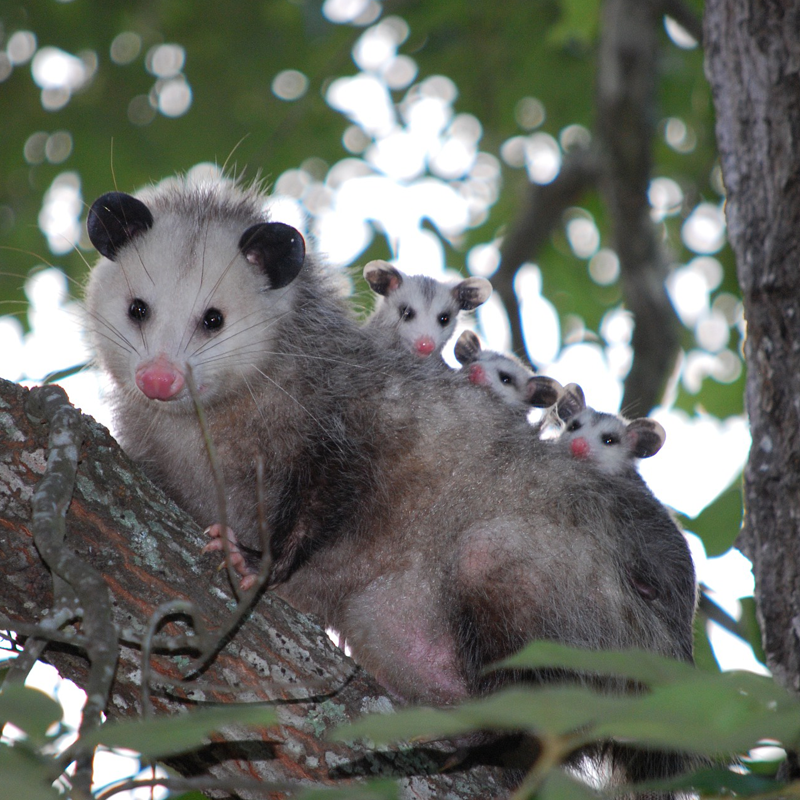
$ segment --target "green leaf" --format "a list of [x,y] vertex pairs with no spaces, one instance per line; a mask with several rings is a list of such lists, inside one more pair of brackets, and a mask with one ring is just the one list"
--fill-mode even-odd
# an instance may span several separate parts
[[747,632],[747,640],[753,649],[756,657],[762,663],[766,663],[766,655],[763,649],[760,627],[757,619],[755,599],[752,597],[740,598],[740,602],[742,609],[742,613],[740,622],[742,626]]
[[697,672],[691,665],[650,652],[633,649],[622,651],[599,651],[575,648],[549,641],[536,641],[528,645],[515,655],[497,664],[492,667],[535,668],[556,667],[601,675],[621,677],[649,684],[664,684],[692,678]]
[[695,618],[694,627],[694,659],[696,667],[702,671],[718,673],[720,669],[708,637],[707,627],[705,623],[705,618],[698,613]]
[[697,671],[695,679],[657,687],[647,694],[634,698],[620,698],[615,714],[599,721],[594,731],[596,737],[626,739],[650,747],[689,751],[710,756],[745,752],[764,739],[775,739],[792,748],[800,738],[800,701],[780,687],[771,678],[746,672],[704,673]]
[[267,726],[276,724],[277,716],[274,708],[255,705],[241,704],[200,710],[180,715],[159,717],[154,719],[125,722],[114,722],[103,725],[80,742],[85,746],[92,747],[100,745],[110,748],[125,748],[137,751],[145,758],[154,759],[164,758],[194,749],[203,745],[206,737],[224,727],[236,724]]
[[553,770],[547,778],[540,790],[536,795],[537,800],[597,800],[598,796],[587,784],[569,775],[561,770]]
[[708,556],[712,557],[720,555],[726,552],[733,546],[741,528],[743,503],[741,487],[741,476],[735,480],[733,484],[699,514],[695,519],[687,521],[685,526],[702,539]]
[[64,796],[52,787],[48,771],[49,762],[38,758],[29,748],[23,745],[6,746],[0,743],[0,773],[2,784],[2,796],[10,798],[24,798],[24,800],[58,800]]
[[503,663],[504,667],[555,667],[633,680],[646,687],[641,694],[601,693],[597,688],[547,685],[543,687],[517,686],[448,710],[424,708],[408,709],[395,714],[368,717],[336,730],[335,737],[351,739],[365,736],[382,743],[419,737],[443,738],[483,729],[527,731],[539,737],[565,737],[581,731],[581,742],[621,740],[649,748],[691,752],[711,756],[746,752],[766,738],[775,740],[792,749],[800,739],[800,700],[776,684],[771,678],[746,672],[706,673],[684,663],[643,652],[591,652],[540,641]]
[[674,790],[686,790],[693,789],[703,795],[732,794],[744,796],[766,792],[774,791],[782,785],[775,782],[756,775],[737,773],[725,768],[705,768],[661,784]]
[[585,689],[570,687],[548,688],[515,687],[498,692],[488,697],[470,701],[449,709],[417,708],[406,709],[393,714],[379,714],[366,717],[335,730],[332,737],[338,740],[366,737],[380,744],[417,738],[443,738],[485,729],[504,730],[526,730],[538,736],[566,736],[581,728],[591,728],[597,720],[612,715],[619,699]]
[[40,690],[22,685],[16,684],[4,688],[0,696],[0,727],[8,722],[23,730],[34,744],[41,744],[47,741],[46,732],[52,725],[61,721],[63,715],[63,711],[59,703],[51,697]]

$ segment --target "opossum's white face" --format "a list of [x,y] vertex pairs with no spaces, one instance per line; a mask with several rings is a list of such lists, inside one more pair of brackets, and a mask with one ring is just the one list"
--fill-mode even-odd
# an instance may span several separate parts
[[398,335],[407,346],[421,358],[440,353],[454,331],[457,316],[460,309],[449,288],[438,281],[426,280],[419,276],[408,276],[398,288],[383,298],[376,314],[375,324],[394,326]]
[[652,456],[661,448],[665,438],[665,431],[659,423],[651,419],[641,418],[628,422],[614,415],[598,412],[591,408],[584,408],[569,419],[560,437],[575,458],[589,460],[602,471],[611,475],[620,475],[631,469],[636,459]]
[[[141,209],[130,210],[112,206],[110,222],[90,218],[90,237],[95,226],[94,244],[106,255],[93,270],[85,297],[90,335],[97,360],[121,391],[178,411],[192,403],[187,383],[190,374],[200,396],[208,402],[220,394],[243,390],[268,367],[269,355],[282,347],[276,339],[276,322],[290,309],[292,285],[270,290],[270,279],[240,241],[248,226],[216,215],[204,219],[191,219],[179,209],[153,210],[151,226],[127,224]],[[106,230],[124,214],[125,234]]]
[[458,313],[463,310],[471,310],[486,301],[491,293],[491,284],[485,279],[473,277],[455,284],[447,284],[426,276],[414,275],[405,275],[384,261],[372,261],[364,267],[364,276],[372,288],[380,295],[374,312],[368,321],[369,325],[394,331],[398,339],[411,351],[423,358],[440,353],[454,331]]

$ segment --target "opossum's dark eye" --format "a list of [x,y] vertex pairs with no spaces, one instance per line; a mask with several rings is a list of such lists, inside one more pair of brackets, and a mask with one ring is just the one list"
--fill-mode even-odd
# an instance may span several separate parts
[[399,313],[401,321],[409,321],[413,320],[417,313],[409,306],[404,305],[399,308]]
[[445,312],[439,315],[438,320],[439,324],[444,327],[450,322],[451,316],[450,314]]
[[581,428],[581,424],[579,420],[574,419],[566,425],[566,432],[573,432],[578,430]]
[[128,311],[128,314],[130,318],[137,322],[143,322],[147,317],[149,312],[149,308],[146,302],[136,297],[130,304]]
[[502,383],[507,385],[514,383],[513,377],[508,373],[500,371],[499,374],[499,378]]
[[211,331],[216,330],[222,327],[224,323],[224,316],[220,310],[212,308],[207,310],[203,318],[203,326],[206,330]]
[[605,445],[612,446],[618,444],[620,440],[619,436],[615,434],[604,434],[601,438],[603,444]]

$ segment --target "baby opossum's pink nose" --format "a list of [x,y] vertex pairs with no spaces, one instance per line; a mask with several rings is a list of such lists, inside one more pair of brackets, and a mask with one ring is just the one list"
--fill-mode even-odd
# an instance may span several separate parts
[[484,368],[477,364],[473,364],[470,368],[468,377],[471,382],[477,385],[487,385],[487,377]]
[[435,343],[431,337],[420,337],[415,344],[415,348],[418,355],[422,357],[428,357],[435,351]]
[[570,448],[572,455],[578,458],[586,458],[589,454],[590,449],[588,441],[582,437],[578,437],[570,442]]
[[137,369],[135,378],[138,388],[150,399],[166,401],[172,399],[180,392],[184,385],[184,378],[181,372],[167,362],[159,360],[141,366]]

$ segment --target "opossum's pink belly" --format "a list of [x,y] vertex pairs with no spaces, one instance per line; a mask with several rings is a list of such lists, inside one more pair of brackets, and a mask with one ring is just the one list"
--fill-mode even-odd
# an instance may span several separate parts
[[408,701],[445,705],[467,697],[467,687],[457,667],[455,642],[444,624],[445,616],[436,610],[432,594],[418,574],[396,573],[382,576],[349,600],[341,622],[342,630],[356,660],[394,694]]

